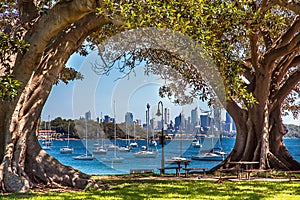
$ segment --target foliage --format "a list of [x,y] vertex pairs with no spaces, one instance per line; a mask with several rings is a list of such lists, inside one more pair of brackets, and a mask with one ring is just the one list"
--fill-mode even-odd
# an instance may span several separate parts
[[298,199],[300,196],[298,191],[300,186],[298,182],[266,182],[262,181],[246,182],[225,182],[218,184],[213,181],[185,180],[133,180],[116,180],[112,179],[110,180],[104,180],[99,183],[100,187],[99,190],[95,190],[82,192],[77,191],[75,192],[49,192],[45,193],[35,192],[31,192],[28,194],[2,194],[2,199],[10,199],[14,198],[21,199],[83,199],[288,199]]
[[[254,104],[258,103],[257,99],[253,96],[252,85],[244,81],[245,73],[254,72],[256,66],[253,62],[251,68],[248,64],[250,59],[254,60],[252,39],[256,36],[260,37],[257,42],[258,56],[263,56],[270,47],[265,37],[269,37],[269,41],[275,41],[285,32],[292,22],[296,14],[284,8],[269,3],[268,7],[263,7],[263,2],[255,3],[249,0],[241,1],[212,1],[206,0],[186,1],[182,0],[178,1],[161,1],[157,0],[137,1],[125,1],[107,0],[103,2],[104,8],[99,8],[99,13],[109,15],[107,16],[123,24],[124,29],[132,29],[142,27],[154,27],[165,28],[185,34],[194,40],[204,48],[209,56],[211,56],[223,76],[223,82],[226,89],[227,99],[233,100],[246,107],[250,107]],[[189,82],[195,83],[200,80],[189,79]],[[135,62],[126,62],[125,64],[131,64]],[[129,54],[133,54],[137,52],[129,52]],[[199,91],[198,86],[194,89]],[[170,90],[165,91],[166,95]],[[160,55],[160,52],[155,55]],[[248,81],[253,81],[249,78]],[[165,57],[164,61],[167,62]]]
[[17,31],[12,37],[8,34],[5,33],[0,30],[0,63],[1,68],[0,75],[0,99],[4,101],[11,101],[16,97],[19,86],[20,88],[21,82],[15,79],[11,73],[11,63],[14,62],[15,56],[16,53],[25,51],[29,46],[25,41],[21,39],[21,32]]
[[[69,133],[70,138],[85,138],[85,120],[83,119],[76,120],[68,119],[62,119],[60,116],[50,121],[42,121],[40,124],[40,130],[50,129],[55,131],[57,133],[62,133],[65,138],[68,132],[68,126],[70,122]],[[114,139],[114,124],[110,122],[104,122],[100,124],[96,121],[90,120],[87,123],[87,134],[89,138],[98,139],[96,138]],[[146,138],[146,130],[141,127],[141,126],[129,124],[122,123],[116,125],[116,134],[118,138],[126,139],[128,133],[130,138],[133,138],[133,133],[134,127],[136,132],[136,137],[142,138]],[[128,130],[126,134],[126,129]]]
[[18,80],[14,79],[12,76],[8,75],[6,76],[4,76],[0,77],[0,99],[3,101],[11,101],[17,96],[17,92],[19,87],[21,84]]
[[72,68],[68,68],[66,67],[62,69],[62,70],[59,74],[57,80],[55,84],[57,84],[61,81],[66,84],[70,83],[69,82],[69,81],[76,80],[82,80],[84,78],[82,74],[74,69]]
[[[0,68],[0,99],[4,101],[11,101],[17,96],[18,90],[22,83],[14,78],[12,74],[13,68],[12,62],[13,64],[18,53],[22,54],[26,52],[26,51],[30,45],[23,38],[27,28],[28,28],[26,24],[21,24],[20,21],[21,16],[18,10],[17,3],[13,1],[9,1],[5,2],[1,2],[0,5],[1,20],[0,25]],[[60,73],[57,79],[56,84],[57,84],[61,81],[67,84],[72,80],[82,80],[83,76],[78,72],[71,68],[64,68]],[[41,1],[37,2],[37,7],[41,14],[51,7],[55,1],[48,0],[46,1]]]
[[6,71],[8,74],[11,69],[10,70],[10,65],[14,60],[14,56],[16,53],[25,51],[29,46],[22,38],[22,31],[18,31],[14,33],[14,35],[10,36],[12,35],[0,31],[0,61],[2,66],[6,68]]
[[[74,120],[68,119],[63,119],[60,117],[58,117],[53,120],[49,121],[41,121],[40,126],[40,130],[46,130],[48,129],[55,130],[56,133],[61,133],[65,136],[67,136],[68,132],[68,125],[69,127],[69,136],[72,137],[78,137],[76,127],[75,129],[75,124]],[[69,125],[70,123],[70,127]]]

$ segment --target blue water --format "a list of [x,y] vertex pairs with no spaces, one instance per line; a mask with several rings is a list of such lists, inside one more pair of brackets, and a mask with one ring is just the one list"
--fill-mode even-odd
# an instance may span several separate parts
[[[156,146],[159,152],[156,158],[135,158],[133,153],[139,150],[139,148],[135,148],[130,152],[117,152],[117,156],[125,158],[123,163],[104,163],[100,161],[101,158],[112,157],[114,156],[114,152],[108,152],[107,155],[96,155],[93,161],[74,160],[73,156],[85,154],[85,141],[77,140],[70,140],[70,147],[74,148],[74,154],[60,154],[59,149],[67,144],[67,141],[54,140],[50,150],[47,150],[48,153],[56,158],[62,163],[77,169],[85,173],[96,175],[128,174],[131,169],[154,169],[157,174],[158,172],[157,168],[161,167],[161,145]],[[199,153],[199,148],[194,148],[191,146],[192,140],[173,140],[167,142],[164,148],[165,158],[166,159],[176,156],[180,156],[181,152],[182,152],[183,157],[189,158],[193,155]],[[292,156],[300,163],[300,139],[285,139],[285,143]],[[193,160],[189,166],[192,167],[204,167],[210,169],[220,163],[220,161],[203,161]],[[223,150],[229,153],[232,149],[236,138],[223,138],[222,143]],[[209,149],[214,144],[216,139],[206,138],[202,141],[203,145],[203,149]],[[97,141],[92,140],[88,140],[88,149],[90,153],[93,148],[93,144]],[[138,140],[139,147],[146,144],[146,140]],[[118,145],[126,145],[126,140],[119,140]],[[108,140],[103,142],[106,144],[112,143]],[[173,164],[165,164],[169,166]]]

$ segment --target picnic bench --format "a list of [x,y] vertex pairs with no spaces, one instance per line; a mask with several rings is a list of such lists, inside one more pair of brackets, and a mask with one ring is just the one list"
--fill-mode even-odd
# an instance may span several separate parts
[[149,174],[154,173],[154,169],[130,169],[130,174]]
[[268,178],[268,173],[272,170],[270,169],[247,169],[242,171],[246,173],[246,177],[249,181],[250,177],[250,173],[265,173],[265,177]]
[[[223,172],[227,173],[228,172],[235,172],[238,170],[235,168],[221,168],[217,170],[219,173],[219,178],[222,179]],[[239,173],[237,173],[237,178],[239,178]]]
[[[235,169],[237,173],[237,178],[240,179],[241,179],[242,173],[246,171],[244,170],[253,170],[253,166],[257,165],[260,163],[257,161],[232,161],[227,163],[230,165],[235,165]],[[251,173],[250,172],[246,174],[247,176]]]
[[174,167],[176,166],[172,167],[173,166],[169,167],[159,168],[158,169],[160,172],[160,176],[162,176],[164,174],[165,170],[174,170],[174,168],[176,172],[176,176],[179,176],[180,175],[179,170],[180,172],[180,168],[178,166]]
[[299,174],[300,172],[300,170],[293,170],[295,171],[291,170],[290,171],[286,171],[286,172],[289,176],[289,181],[293,180],[292,179],[292,175],[295,174]]
[[203,176],[207,175],[206,174],[207,168],[183,168],[183,169],[185,172],[185,177],[188,177],[188,174],[197,173],[203,173]]

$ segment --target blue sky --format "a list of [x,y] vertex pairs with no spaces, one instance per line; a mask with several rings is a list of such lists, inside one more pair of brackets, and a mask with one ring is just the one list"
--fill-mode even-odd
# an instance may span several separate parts
[[[61,83],[53,88],[43,110],[42,115],[42,120],[48,120],[48,116],[52,119],[59,117],[76,119],[84,115],[84,112],[91,111],[93,119],[106,115],[114,116],[114,101],[115,103],[116,110],[115,114],[118,122],[124,121],[126,112],[132,112],[135,119],[145,120],[146,104],[150,103],[150,117],[156,117],[157,106],[159,101],[162,101],[165,109],[167,107],[171,109],[171,119],[173,119],[182,112],[187,116],[190,116],[190,111],[198,106],[198,102],[194,102],[193,104],[184,106],[176,106],[167,99],[163,99],[159,97],[158,92],[159,87],[163,84],[163,80],[157,77],[144,75],[143,66],[138,66],[135,71],[135,75],[131,74],[129,78],[117,79],[123,76],[115,70],[112,71],[109,76],[103,75],[96,75],[94,71],[91,70],[91,63],[94,63],[98,58],[96,52],[92,52],[86,58],[75,54],[68,61],[67,66],[71,66],[80,71],[84,75],[84,80],[80,81],[74,81],[67,84]],[[208,109],[207,106],[202,103],[202,109]]]
[[[111,72],[109,76],[103,75],[96,75],[91,69],[91,64],[98,60],[97,52],[92,52],[87,57],[83,57],[76,54],[72,55],[67,63],[67,67],[72,67],[80,71],[85,77],[83,81],[73,81],[68,84],[61,83],[53,87],[49,97],[44,107],[42,114],[42,120],[48,120],[48,118],[53,119],[57,117],[76,119],[84,115],[84,112],[91,111],[93,120],[94,118],[106,115],[114,116],[114,101],[115,103],[116,110],[115,114],[118,122],[123,122],[127,111],[133,113],[135,119],[145,120],[146,103],[150,103],[150,117],[156,117],[157,105],[159,101],[163,101],[164,107],[171,108],[171,119],[173,119],[182,111],[186,116],[190,116],[190,111],[199,105],[203,110],[208,110],[207,106],[203,103],[195,101],[192,105],[180,106],[176,106],[167,99],[161,99],[158,94],[158,88],[163,84],[163,80],[157,77],[144,75],[143,68],[142,66],[137,66],[135,75],[131,74],[129,78],[117,79],[123,75],[115,70]],[[283,117],[284,123],[291,124],[300,124],[300,120],[292,118],[292,116]]]

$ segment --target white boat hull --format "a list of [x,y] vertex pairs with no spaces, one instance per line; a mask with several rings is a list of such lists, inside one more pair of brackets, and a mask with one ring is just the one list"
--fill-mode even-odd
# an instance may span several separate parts
[[157,152],[151,151],[141,151],[134,153],[134,156],[137,158],[156,158],[157,154]]
[[100,148],[100,149],[93,150],[92,153],[97,155],[101,155],[99,154],[103,155],[107,154],[108,150]]
[[223,155],[212,153],[206,153],[202,155],[194,155],[190,158],[193,160],[197,160],[210,161],[221,161],[225,160],[225,155]]
[[132,142],[131,144],[130,142],[130,147],[137,148],[138,147],[138,143],[136,142]]
[[64,147],[60,149],[60,153],[63,154],[72,154],[74,150],[73,148],[65,147]]
[[75,160],[93,160],[94,158],[94,156],[86,155],[79,155],[81,156],[76,156],[72,158]]

